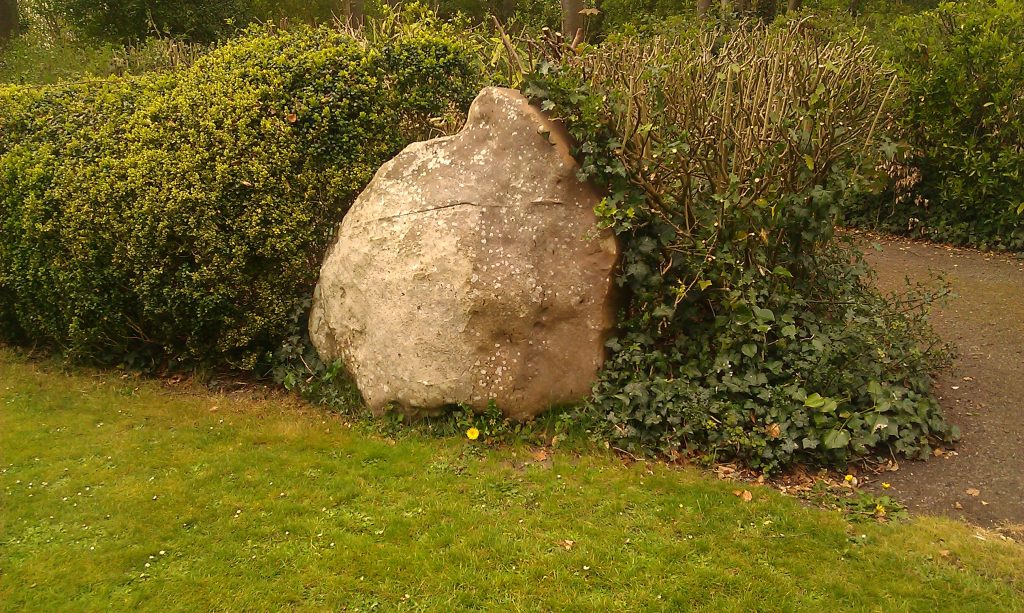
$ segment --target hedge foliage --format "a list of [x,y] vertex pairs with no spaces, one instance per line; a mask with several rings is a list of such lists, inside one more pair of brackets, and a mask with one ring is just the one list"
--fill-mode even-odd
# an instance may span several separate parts
[[380,165],[410,141],[423,135],[429,119],[466,107],[480,87],[475,55],[451,30],[426,21],[395,28],[370,42],[325,28],[284,31],[251,30],[179,72],[42,88],[0,87],[0,338],[55,346],[84,359],[160,368],[187,363],[210,363],[248,370],[268,368],[271,355],[291,331],[294,311],[311,295],[329,236],[353,199]]
[[942,4],[933,10],[901,18],[885,42],[900,73],[906,92],[905,101],[895,113],[909,150],[890,166],[898,182],[881,203],[876,197],[854,199],[851,214],[855,221],[889,230],[959,244],[1024,251],[1024,52],[1024,3],[1020,0],[972,0]]
[[[526,44],[540,59],[525,76],[524,91],[567,124],[577,142],[582,174],[607,191],[597,213],[624,243],[621,282],[625,299],[619,334],[607,344],[612,353],[589,403],[576,416],[603,424],[602,434],[631,452],[735,460],[772,472],[799,461],[838,466],[876,450],[920,457],[955,437],[930,390],[930,375],[948,356],[923,319],[929,295],[881,296],[859,252],[834,237],[842,195],[873,178],[893,75],[882,70],[873,49],[855,41],[823,44],[798,23],[778,29],[713,30],[689,37],[622,38],[579,53],[552,53],[550,46]],[[509,65],[527,64],[525,51]]]

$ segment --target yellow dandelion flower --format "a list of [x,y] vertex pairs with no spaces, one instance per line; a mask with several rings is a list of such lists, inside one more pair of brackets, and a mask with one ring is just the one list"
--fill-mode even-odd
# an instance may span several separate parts
[[467,429],[466,434],[467,438],[471,440],[478,440],[480,433],[478,429],[474,427]]
[[891,484],[887,482],[884,482],[881,484],[883,489],[890,489],[891,485]]
[[845,477],[845,481],[848,483],[852,482],[854,480],[854,476],[851,474],[847,474]]
[[886,510],[884,506],[880,504],[876,506],[875,513],[876,516],[883,517],[886,515]]

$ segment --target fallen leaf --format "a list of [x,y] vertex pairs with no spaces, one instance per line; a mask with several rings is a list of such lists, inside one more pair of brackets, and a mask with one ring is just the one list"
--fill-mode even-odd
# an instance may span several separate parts
[[958,510],[962,510],[963,508],[961,503],[959,502],[955,502],[954,504],[954,508]]
[[973,497],[976,497],[980,495],[980,490],[979,490],[975,488],[969,488],[966,490],[966,494]]
[[559,542],[558,544],[567,551],[572,550],[576,543],[574,540],[566,539]]
[[944,453],[945,452],[941,448],[937,448],[933,450],[933,456],[937,457],[941,457]]
[[736,496],[741,498],[745,502],[751,502],[753,497],[752,493],[748,490],[734,490],[733,493]]
[[548,459],[550,454],[546,449],[538,449],[532,452],[532,456],[534,460],[540,462],[544,461]]
[[775,423],[768,426],[767,431],[768,436],[772,439],[777,439],[781,434],[781,429],[779,424]]
[[950,555],[950,551],[945,549],[939,551],[939,554],[943,557],[949,557]]

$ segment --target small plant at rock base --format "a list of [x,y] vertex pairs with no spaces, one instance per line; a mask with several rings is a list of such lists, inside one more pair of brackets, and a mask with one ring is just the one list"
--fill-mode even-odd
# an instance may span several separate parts
[[307,331],[307,317],[312,302],[308,298],[294,309],[290,320],[293,333],[287,337],[273,356],[271,375],[274,381],[288,390],[299,393],[304,399],[313,404],[327,407],[346,414],[353,414],[363,407],[362,398],[355,384],[345,370],[341,360],[328,364],[321,359],[309,339]]
[[450,424],[457,434],[461,434],[471,442],[488,444],[514,441],[521,435],[530,431],[530,425],[506,418],[495,403],[491,401],[483,412],[476,412],[470,407],[460,406],[450,413],[441,418]]

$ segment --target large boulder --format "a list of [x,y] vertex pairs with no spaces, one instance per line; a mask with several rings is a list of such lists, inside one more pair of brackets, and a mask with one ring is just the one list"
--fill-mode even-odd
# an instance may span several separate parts
[[487,88],[473,102],[465,128],[454,136],[415,143],[383,166],[347,214],[325,259],[315,293],[310,322],[311,339],[324,360],[343,359],[369,407],[379,414],[392,402],[408,414],[430,414],[455,403],[482,410],[492,401],[509,417],[528,420],[551,406],[585,399],[605,358],[604,342],[613,325],[613,272],[619,255],[612,233],[598,230],[594,210],[600,195],[578,179],[567,133],[515,90]]

